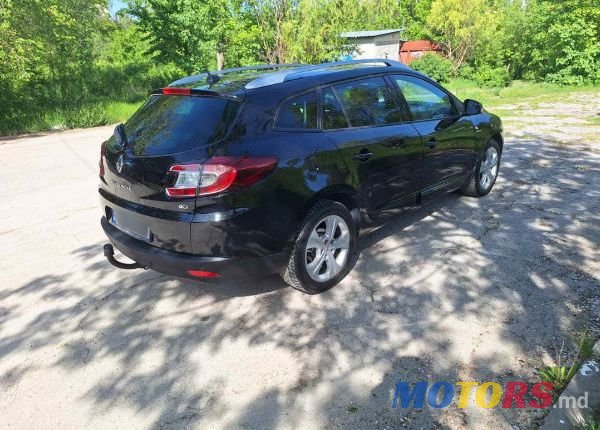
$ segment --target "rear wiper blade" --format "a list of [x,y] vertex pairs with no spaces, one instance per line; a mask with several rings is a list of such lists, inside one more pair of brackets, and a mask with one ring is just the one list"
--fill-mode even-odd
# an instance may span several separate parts
[[114,133],[115,139],[117,145],[120,149],[124,149],[127,145],[127,137],[125,131],[124,125],[121,123],[115,127]]

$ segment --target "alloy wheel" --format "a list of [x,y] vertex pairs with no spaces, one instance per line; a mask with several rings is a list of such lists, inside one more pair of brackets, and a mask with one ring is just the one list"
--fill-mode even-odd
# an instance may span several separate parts
[[498,171],[498,153],[495,147],[491,146],[486,150],[485,157],[481,162],[480,169],[480,174],[479,183],[482,190],[487,191],[492,185],[497,175]]
[[305,257],[305,266],[310,277],[314,280],[320,282],[326,282],[334,278],[344,267],[348,258],[350,243],[350,235],[348,226],[345,220],[341,217],[337,215],[328,215],[316,224],[310,235],[306,246]]

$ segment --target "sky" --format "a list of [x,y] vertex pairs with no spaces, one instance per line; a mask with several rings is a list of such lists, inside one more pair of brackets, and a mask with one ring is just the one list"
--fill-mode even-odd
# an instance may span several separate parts
[[126,6],[125,1],[123,0],[110,0],[110,8],[109,8],[111,15],[113,15],[118,11]]

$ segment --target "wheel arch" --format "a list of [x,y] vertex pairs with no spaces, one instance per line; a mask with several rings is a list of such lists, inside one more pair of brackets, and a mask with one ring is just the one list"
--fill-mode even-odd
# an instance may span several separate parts
[[355,223],[357,230],[360,226],[361,216],[360,211],[363,206],[358,192],[351,185],[345,184],[335,185],[324,188],[315,194],[309,201],[304,211],[305,215],[319,200],[331,200],[342,204],[349,210]]
[[490,138],[490,140],[494,140],[499,144],[501,152],[502,151],[503,151],[504,140],[501,134],[499,133],[495,133],[497,134],[493,134]]

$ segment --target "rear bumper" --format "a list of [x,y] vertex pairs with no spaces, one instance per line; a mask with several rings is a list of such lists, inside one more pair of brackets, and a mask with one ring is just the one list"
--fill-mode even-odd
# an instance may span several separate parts
[[241,280],[252,278],[263,277],[270,274],[279,273],[288,261],[290,255],[286,252],[259,257],[207,257],[170,251],[153,246],[132,237],[117,229],[107,221],[106,217],[102,217],[101,224],[104,231],[113,246],[123,254],[143,267],[147,267],[162,273],[196,279],[188,273],[188,270],[214,272],[221,276],[216,279]]

